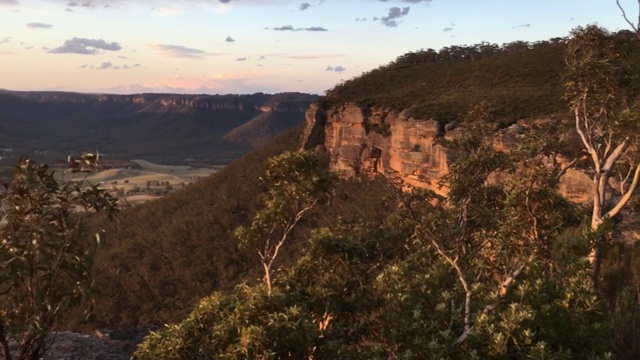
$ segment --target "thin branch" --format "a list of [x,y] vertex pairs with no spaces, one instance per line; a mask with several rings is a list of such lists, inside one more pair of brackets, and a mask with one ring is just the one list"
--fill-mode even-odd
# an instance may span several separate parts
[[[555,177],[557,179],[559,179],[566,174],[567,171],[575,166],[575,164],[579,162],[581,159],[580,157],[576,157],[565,166],[560,168],[557,173]],[[556,170],[558,167],[559,166],[555,166]]]
[[[637,34],[639,38],[640,37],[640,33],[639,29],[640,25],[640,12],[639,10],[638,25],[633,24],[628,18],[624,9],[620,3],[619,0],[616,0],[616,3],[621,12],[624,19],[631,27]],[[639,8],[640,6],[640,0],[638,0]]]
[[625,186],[627,182],[633,173],[633,163],[631,159],[627,156],[627,160],[632,164],[624,176],[623,176],[622,172],[619,172],[618,175],[619,186],[620,188],[618,189],[621,196],[625,193]]

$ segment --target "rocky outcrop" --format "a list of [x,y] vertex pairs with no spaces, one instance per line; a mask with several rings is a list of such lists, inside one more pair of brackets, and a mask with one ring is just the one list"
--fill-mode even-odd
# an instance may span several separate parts
[[[123,329],[114,331],[106,330],[99,330],[93,335],[82,334],[71,332],[57,332],[49,334],[45,340],[47,348],[45,355],[41,359],[46,360],[130,360],[137,347],[151,331],[157,330],[158,326],[148,326],[141,328]],[[13,358],[17,357],[17,348],[16,344],[10,344]]]
[[304,148],[320,148],[329,154],[332,169],[347,176],[359,173],[381,174],[404,186],[423,188],[429,187],[437,191],[436,181],[443,175],[447,173],[449,161],[453,155],[436,140],[445,134],[435,120],[421,120],[408,117],[406,113],[383,109],[364,109],[352,104],[326,110],[314,104],[306,112],[305,140]]
[[[305,128],[303,135],[303,147],[326,152],[329,156],[331,169],[348,177],[360,173],[375,175],[383,175],[404,188],[429,188],[441,194],[447,192],[438,185],[439,179],[448,172],[450,163],[454,160],[455,154],[442,145],[441,139],[452,139],[458,136],[461,130],[453,124],[442,126],[432,119],[416,119],[408,116],[406,111],[398,111],[376,108],[362,108],[354,104],[347,104],[337,108],[324,109],[318,104],[314,104],[306,111]],[[576,201],[588,201],[588,191],[591,181],[588,176],[577,170],[568,170],[561,183],[560,190],[567,198]],[[525,129],[522,124],[514,124],[501,132],[501,136],[495,143],[496,149],[507,150],[516,146],[519,137]]]

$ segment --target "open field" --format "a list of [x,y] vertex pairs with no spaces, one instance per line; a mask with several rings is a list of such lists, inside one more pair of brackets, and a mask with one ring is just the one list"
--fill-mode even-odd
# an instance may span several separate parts
[[161,197],[177,189],[183,188],[217,171],[223,166],[216,166],[209,168],[195,168],[187,166],[172,166],[155,164],[144,160],[131,160],[138,166],[123,168],[111,168],[95,172],[83,173],[71,173],[62,169],[55,172],[60,174],[61,180],[84,181],[91,184],[99,184],[120,200],[120,205],[124,207]]

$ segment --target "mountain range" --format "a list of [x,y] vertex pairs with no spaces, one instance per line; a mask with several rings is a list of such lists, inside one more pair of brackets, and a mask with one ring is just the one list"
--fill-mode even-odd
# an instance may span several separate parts
[[277,133],[301,123],[304,118],[303,114],[308,105],[318,99],[316,95],[296,93],[237,95],[190,95],[156,94],[117,95],[56,92],[19,92],[0,90],[0,165],[14,165],[19,157],[26,156],[45,162],[57,162],[66,160],[67,155],[98,151],[108,159],[123,161],[138,158],[165,164],[184,164],[188,158],[199,163],[226,164],[258,145],[263,144]]

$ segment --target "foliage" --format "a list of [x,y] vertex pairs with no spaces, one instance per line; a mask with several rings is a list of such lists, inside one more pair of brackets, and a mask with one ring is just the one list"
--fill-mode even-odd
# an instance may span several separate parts
[[136,358],[141,360],[184,359],[192,360],[199,359],[303,359],[308,357],[312,350],[317,333],[309,315],[304,309],[290,302],[287,296],[277,293],[267,294],[264,287],[259,286],[252,288],[243,284],[227,295],[217,293],[203,299],[184,322],[177,325],[170,325],[159,332],[152,333],[140,347],[136,353]]
[[85,189],[74,183],[62,185],[55,180],[53,172],[48,170],[46,165],[40,165],[24,159],[17,168],[11,183],[5,185],[5,191],[1,194],[0,227],[1,240],[0,247],[0,339],[6,359],[11,359],[7,345],[9,341],[16,341],[19,346],[19,359],[39,359],[46,349],[44,339],[53,326],[73,308],[78,305],[90,295],[93,282],[91,271],[96,247],[100,242],[100,234],[96,234],[93,241],[86,227],[84,219],[89,212],[104,212],[110,217],[116,213],[116,202],[107,192],[94,186]]

